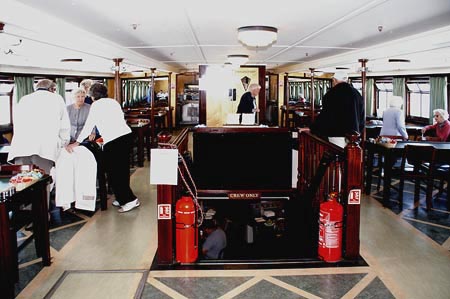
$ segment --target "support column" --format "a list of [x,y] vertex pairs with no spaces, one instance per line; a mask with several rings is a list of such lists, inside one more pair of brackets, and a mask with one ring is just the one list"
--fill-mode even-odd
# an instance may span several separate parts
[[168,130],[171,132],[172,130],[172,117],[171,100],[172,82],[171,78],[172,72],[169,72],[168,75],[168,109],[166,117],[167,117]]
[[122,93],[122,89],[120,75],[120,64],[123,60],[123,58],[114,58],[113,60],[115,64],[115,69],[114,67],[115,75],[115,79],[114,83],[115,83],[114,93],[114,97],[122,106],[122,99],[121,95]]
[[315,101],[314,82],[314,68],[309,68],[310,72],[311,85],[310,92],[311,110],[311,123],[313,123],[315,119]]
[[289,87],[288,74],[286,71],[284,78],[284,104],[286,109],[284,115],[284,119],[282,116],[282,126],[287,127],[289,127]]
[[[366,104],[367,99],[366,98],[366,75],[367,69],[366,64],[368,61],[368,59],[360,59],[358,60],[361,64],[361,74],[362,82],[361,91],[364,104],[364,108],[366,107],[367,107]],[[366,133],[365,130],[365,126],[362,133],[361,131],[361,140],[365,140]],[[364,111],[364,121],[366,118],[366,113],[365,108]]]
[[151,145],[149,145],[153,148],[155,144],[155,113],[154,100],[155,95],[154,84],[154,80],[156,68],[151,68],[151,88],[150,97],[151,103],[150,101],[151,107],[150,120],[151,126],[151,130],[150,134],[151,140]]

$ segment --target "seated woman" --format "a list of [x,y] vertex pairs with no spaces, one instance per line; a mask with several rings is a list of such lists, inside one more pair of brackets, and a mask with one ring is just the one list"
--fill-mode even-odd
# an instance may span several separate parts
[[408,136],[405,125],[404,115],[401,109],[402,104],[404,100],[399,96],[392,96],[389,102],[390,107],[384,111],[383,116],[383,125],[380,132],[380,136],[397,136],[402,137],[404,140],[408,140]]
[[78,88],[73,91],[73,95],[75,102],[71,105],[67,106],[67,109],[71,125],[70,140],[71,143],[75,142],[84,126],[90,110],[90,105],[85,103],[86,91],[82,88]]
[[435,123],[433,125],[429,125],[423,128],[422,130],[422,134],[426,133],[428,130],[432,130],[433,128],[436,132],[436,135],[439,141],[446,141],[449,139],[450,131],[450,122],[448,121],[449,115],[449,114],[446,110],[440,109],[436,109],[434,110],[433,111],[434,119]]

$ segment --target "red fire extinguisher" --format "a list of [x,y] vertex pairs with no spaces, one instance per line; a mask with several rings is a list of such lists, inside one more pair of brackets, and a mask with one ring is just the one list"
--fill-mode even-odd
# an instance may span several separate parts
[[183,263],[190,263],[196,261],[198,254],[198,229],[196,221],[196,211],[193,199],[189,196],[183,196],[177,201],[175,214],[176,220],[176,261]]
[[343,216],[343,207],[337,200],[338,195],[337,192],[331,192],[327,201],[320,204],[319,225],[318,256],[323,260],[327,262],[339,262],[342,258],[342,238]]

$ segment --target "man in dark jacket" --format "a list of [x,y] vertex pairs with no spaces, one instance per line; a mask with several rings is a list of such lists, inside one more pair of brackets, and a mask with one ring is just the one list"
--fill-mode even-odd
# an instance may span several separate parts
[[240,102],[237,109],[237,113],[250,113],[259,112],[259,109],[257,109],[256,101],[255,97],[259,95],[259,90],[260,92],[261,86],[258,84],[253,83],[255,84],[250,84],[249,89],[249,91],[243,94],[240,100]]
[[354,131],[362,133],[365,124],[364,101],[361,95],[357,90],[347,83],[348,75],[343,72],[336,72],[332,79],[332,87],[324,96],[322,102],[323,107],[321,112],[316,119],[315,122],[310,125],[311,133],[324,137],[345,137],[345,135]]

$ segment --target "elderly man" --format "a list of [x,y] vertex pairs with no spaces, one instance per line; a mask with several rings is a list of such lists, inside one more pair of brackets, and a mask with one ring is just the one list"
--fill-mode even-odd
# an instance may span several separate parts
[[257,109],[256,101],[255,97],[259,95],[259,92],[261,88],[262,87],[258,84],[252,83],[249,87],[249,91],[243,94],[240,100],[240,102],[238,106],[237,113],[250,113],[259,112],[259,109]]
[[323,108],[320,114],[315,121],[310,127],[312,133],[324,137],[329,137],[330,142],[335,143],[343,147],[345,144],[344,137],[349,133],[355,131],[361,133],[365,125],[364,112],[364,101],[361,95],[357,90],[347,83],[348,75],[343,72],[336,72],[332,79],[332,87],[324,96],[322,102]]
[[16,164],[34,164],[38,166],[48,174],[54,164],[61,149],[68,144],[70,137],[70,122],[63,98],[59,95],[50,91],[53,81],[44,78],[37,83],[35,92],[21,98],[15,109],[14,118],[14,129],[11,147],[8,157],[8,161],[14,160]]

